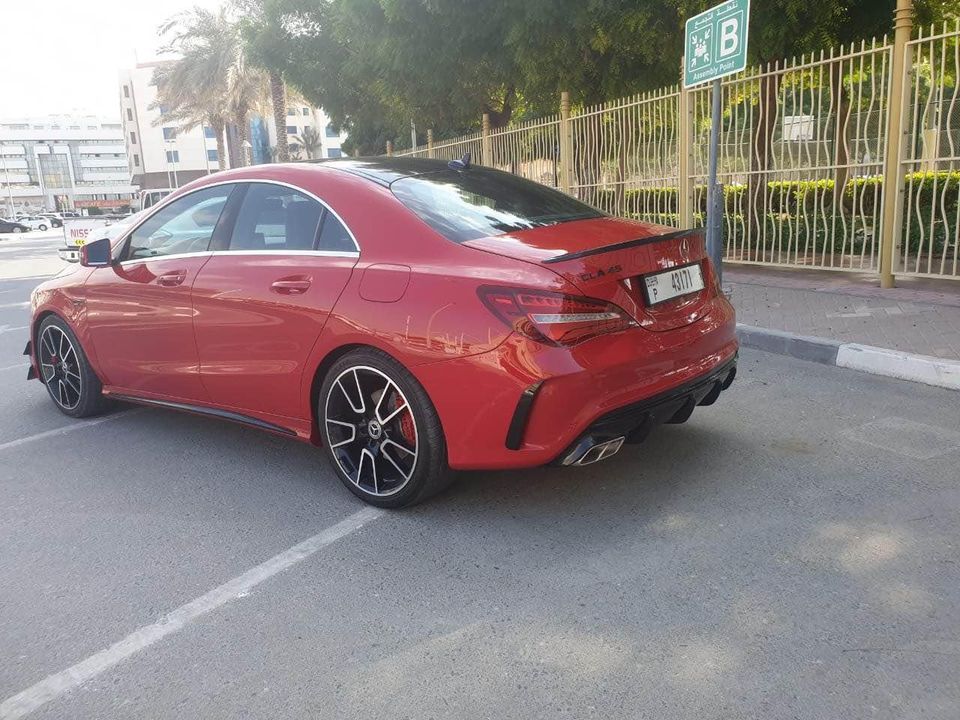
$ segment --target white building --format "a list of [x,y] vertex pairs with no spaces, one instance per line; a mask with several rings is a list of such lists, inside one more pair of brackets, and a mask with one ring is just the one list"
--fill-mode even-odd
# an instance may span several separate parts
[[18,118],[0,119],[0,206],[5,214],[18,211],[60,211],[87,208],[118,209],[129,205],[136,189],[131,185],[121,124],[115,121],[89,116],[54,115],[40,118]]
[[218,169],[216,137],[209,128],[198,127],[186,132],[179,131],[175,123],[163,124],[163,107],[156,107],[156,88],[152,83],[154,69],[162,62],[148,62],[120,72],[120,101],[123,136],[126,145],[129,173],[133,183],[143,189],[177,187]]
[[[303,103],[291,99],[288,104],[285,130],[292,159],[308,159],[334,158],[342,156],[341,144],[346,140],[346,134],[337,131],[331,123],[329,118],[322,109],[308,107]],[[309,128],[317,132],[321,146],[314,151],[311,158],[301,144],[304,132]],[[267,123],[270,147],[276,147],[276,128],[271,115]]]
[[[186,132],[179,131],[175,122],[164,123],[164,107],[157,105],[157,88],[153,84],[154,70],[165,61],[153,61],[120,71],[119,84],[123,131],[132,182],[143,189],[176,187],[219,169],[216,138],[211,128],[196,127]],[[305,129],[310,128],[319,133],[321,145],[314,153],[314,157],[340,157],[342,142],[346,136],[335,131],[322,110],[305,106],[301,103],[291,102],[288,111],[287,124],[283,129],[291,146],[296,147]],[[249,156],[252,163],[269,162],[276,143],[276,129],[271,115],[265,118],[255,117],[251,119]],[[308,159],[301,148],[300,158]]]

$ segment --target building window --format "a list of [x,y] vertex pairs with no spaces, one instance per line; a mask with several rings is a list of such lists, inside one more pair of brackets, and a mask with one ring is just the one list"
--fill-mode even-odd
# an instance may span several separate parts
[[168,106],[161,104],[158,107],[159,112],[161,116],[166,114],[170,111],[169,110]]
[[211,162],[218,162],[219,158],[217,149],[207,149],[207,160]]
[[305,116],[309,116],[310,112],[310,109],[306,107],[302,108],[302,114]]
[[342,151],[338,148],[328,148],[327,153],[327,158],[338,158],[342,157]]
[[304,133],[305,133],[311,129],[311,126],[309,125],[305,125],[303,129]]
[[130,142],[135,145],[137,142],[136,136],[135,132],[131,131],[130,134]]
[[205,125],[204,130],[204,137],[208,139],[216,139],[216,134],[213,128]]
[[166,158],[168,163],[175,163],[179,162],[179,154],[177,150],[171,151],[166,151]]
[[123,91],[125,99],[130,97],[129,89],[129,86],[127,85],[123,85]]
[[132,109],[128,108],[127,108],[126,112],[128,121],[133,121],[133,113]]
[[175,128],[169,127],[162,127],[163,136],[164,140],[173,140],[177,137],[177,133]]
[[133,154],[133,160],[135,168],[140,166],[140,159],[138,154]]
[[297,134],[297,127],[288,125],[287,127],[286,125],[286,133],[289,135],[293,135]]
[[294,116],[295,114],[295,109],[291,108],[288,108],[287,112],[287,116]]
[[337,131],[332,124],[328,124],[325,129],[325,135],[329,138],[338,137],[339,135]]

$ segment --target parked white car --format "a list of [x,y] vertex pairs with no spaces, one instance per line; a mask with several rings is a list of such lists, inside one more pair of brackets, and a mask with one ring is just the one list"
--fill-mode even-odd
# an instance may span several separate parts
[[42,216],[23,216],[16,221],[28,227],[32,230],[36,230],[45,231],[51,228],[52,225],[50,219]]

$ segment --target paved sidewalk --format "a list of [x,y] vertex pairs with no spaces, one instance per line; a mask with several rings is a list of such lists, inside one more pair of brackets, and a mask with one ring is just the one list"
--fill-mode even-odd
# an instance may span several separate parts
[[746,266],[726,265],[724,269],[724,286],[730,289],[740,323],[770,329],[852,343],[857,343],[952,360],[960,360],[960,282],[911,279],[898,280],[898,288],[881,290],[877,276],[806,270],[771,270]]

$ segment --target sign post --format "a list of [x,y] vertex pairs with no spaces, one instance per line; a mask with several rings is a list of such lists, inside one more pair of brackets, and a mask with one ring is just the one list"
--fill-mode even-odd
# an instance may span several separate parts
[[722,279],[722,218],[724,205],[722,188],[717,185],[717,172],[719,129],[721,118],[721,78],[743,71],[746,66],[749,19],[749,0],[729,0],[687,20],[685,27],[685,46],[684,87],[689,88],[712,80],[712,105],[707,190],[707,249],[717,273],[718,281]]

